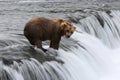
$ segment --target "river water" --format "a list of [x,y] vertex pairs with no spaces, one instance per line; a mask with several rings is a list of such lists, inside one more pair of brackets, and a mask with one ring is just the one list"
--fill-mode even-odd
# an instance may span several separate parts
[[[119,1],[114,1],[110,0],[106,1],[94,0],[84,0],[86,1],[78,0],[71,0],[67,1],[63,0],[0,0],[0,80],[120,80],[120,75],[119,77],[120,71],[120,20]],[[35,47],[31,46],[27,39],[23,36],[23,31],[25,23],[30,19],[37,16],[40,16],[50,18],[62,18],[69,21],[78,28],[69,40],[63,37],[61,41],[59,50],[55,50],[48,47],[49,41],[43,42],[43,46],[49,50],[45,53]]]

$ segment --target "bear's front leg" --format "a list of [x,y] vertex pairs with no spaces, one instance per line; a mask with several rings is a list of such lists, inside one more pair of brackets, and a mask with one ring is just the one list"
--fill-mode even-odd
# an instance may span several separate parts
[[51,40],[50,45],[51,48],[58,49],[59,47],[60,40]]
[[47,50],[42,47],[42,41],[41,40],[37,40],[36,39],[35,44],[37,47],[38,48],[42,49],[45,53]]

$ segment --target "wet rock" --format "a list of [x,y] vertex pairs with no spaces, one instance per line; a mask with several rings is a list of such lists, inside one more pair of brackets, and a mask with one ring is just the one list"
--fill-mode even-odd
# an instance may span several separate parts
[[104,27],[104,22],[100,16],[98,15],[100,14],[95,14],[95,15],[102,27]]
[[[41,50],[40,49],[38,50],[32,49],[35,51],[31,53],[30,54],[30,58],[34,58],[40,62],[41,63],[45,62],[46,61],[55,61],[59,63],[63,64],[65,63],[61,60],[56,58],[57,57],[56,53],[57,54],[55,50],[53,51],[52,49],[52,52],[49,50],[45,52],[44,52]],[[54,54],[55,52],[55,56]],[[50,56],[50,54],[51,54],[51,55]]]

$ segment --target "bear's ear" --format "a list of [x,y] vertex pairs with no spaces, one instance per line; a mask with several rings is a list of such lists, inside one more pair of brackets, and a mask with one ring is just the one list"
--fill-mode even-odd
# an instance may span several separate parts
[[66,23],[64,22],[62,22],[60,28],[61,26],[61,30],[62,30],[66,29],[64,28],[67,27]]
[[60,23],[63,23],[65,21],[62,19],[58,19],[59,24]]
[[53,21],[58,23],[60,24],[65,21],[62,19],[53,19]]

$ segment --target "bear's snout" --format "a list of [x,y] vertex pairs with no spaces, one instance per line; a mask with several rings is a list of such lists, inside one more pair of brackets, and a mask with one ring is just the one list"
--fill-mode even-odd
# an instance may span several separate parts
[[67,37],[68,38],[70,38],[69,34]]

